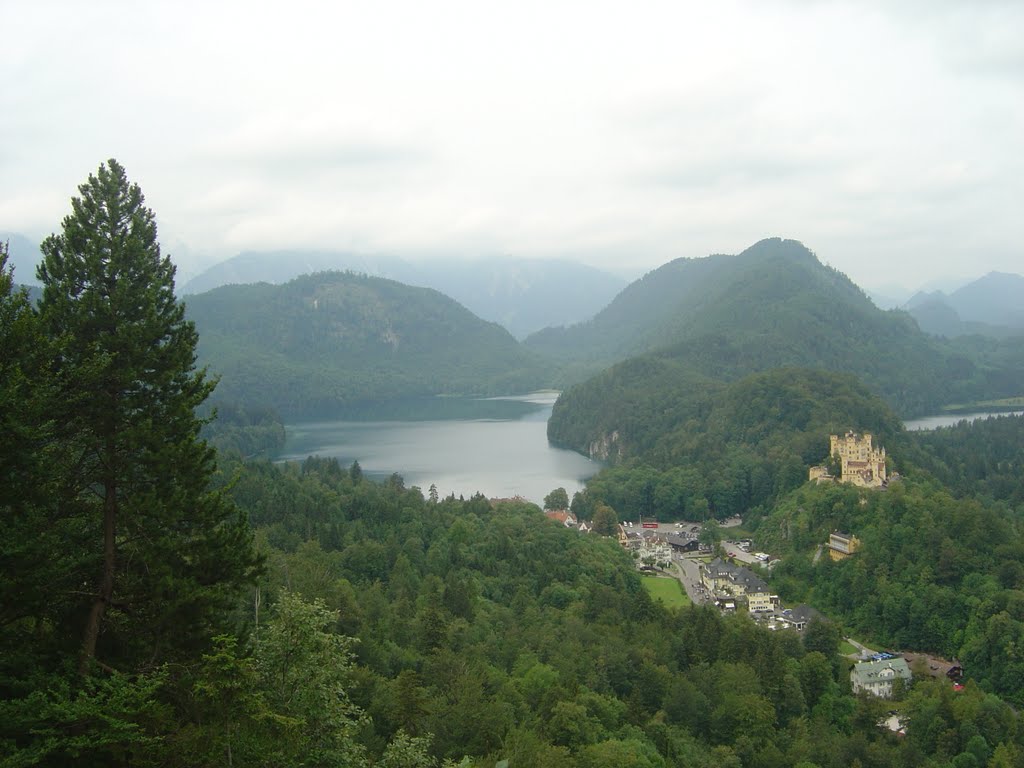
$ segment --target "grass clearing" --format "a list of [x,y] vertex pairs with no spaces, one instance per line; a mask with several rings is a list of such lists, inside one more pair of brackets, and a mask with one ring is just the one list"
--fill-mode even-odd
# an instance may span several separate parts
[[690,601],[684,592],[679,579],[644,575],[641,580],[653,599],[662,601],[666,606],[671,608],[689,605]]
[[980,409],[1013,409],[1024,407],[1024,396],[1017,396],[1008,398],[980,401],[969,403],[950,404],[942,407],[939,411],[955,415],[958,413],[966,413]]
[[858,649],[846,640],[845,639],[840,642],[839,649],[839,653],[842,655],[851,655],[859,653]]

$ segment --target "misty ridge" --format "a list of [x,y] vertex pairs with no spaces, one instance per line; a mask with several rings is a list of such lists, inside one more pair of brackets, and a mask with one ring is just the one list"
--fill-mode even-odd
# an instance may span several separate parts
[[[381,414],[405,400],[440,395],[485,396],[520,394],[542,387],[565,388],[595,378],[617,363],[645,356],[713,380],[731,380],[746,373],[788,365],[820,367],[861,376],[903,416],[921,416],[949,403],[1013,396],[1013,340],[1024,333],[1024,277],[992,273],[947,294],[918,292],[899,309],[881,311],[865,292],[797,241],[769,238],[738,254],[675,259],[629,283],[600,271],[564,260],[501,259],[412,261],[339,252],[288,251],[244,253],[208,269],[177,289],[199,331],[199,362],[221,377],[216,398],[228,406],[280,412],[286,419]],[[33,249],[27,237],[10,237],[15,274],[34,274]],[[566,443],[582,451],[585,444],[573,439]]]
[[[482,319],[498,323],[520,340],[543,329],[574,325],[592,318],[628,286],[625,279],[569,259],[493,257],[407,259],[397,256],[297,249],[261,252],[247,251],[213,265],[175,286],[182,298],[203,293],[221,286],[259,283],[281,284],[299,276],[328,271],[346,271],[394,280],[412,286],[433,288],[460,303]],[[993,271],[948,291],[920,289],[897,299],[889,288],[882,294],[865,287],[865,292],[881,309],[902,309],[911,314],[926,333],[942,336],[980,335],[999,336],[1013,335],[1024,326],[1024,276]],[[9,243],[10,262],[19,283],[30,286],[36,284],[35,270],[40,258],[37,243],[17,232],[0,232],[0,238]],[[688,258],[675,261],[680,264],[699,260]]]

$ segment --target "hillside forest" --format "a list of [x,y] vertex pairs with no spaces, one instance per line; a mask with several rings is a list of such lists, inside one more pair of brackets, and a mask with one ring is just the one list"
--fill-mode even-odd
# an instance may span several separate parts
[[[651,597],[631,557],[610,536],[584,535],[549,521],[536,505],[520,500],[447,497],[407,486],[399,473],[379,484],[329,458],[280,465],[267,459],[283,439],[279,412],[303,406],[260,401],[288,388],[274,378],[257,398],[196,364],[200,354],[230,354],[228,336],[204,340],[200,319],[226,309],[185,307],[175,296],[174,267],[160,249],[154,214],[121,165],[110,159],[82,184],[58,233],[43,241],[39,302],[15,287],[3,245],[0,258],[0,503],[6,530],[0,550],[0,766],[225,766],[700,768],[1024,766],[1024,660],[1023,418],[1007,417],[926,433],[908,433],[898,418],[939,393],[1010,387],[1018,348],[1002,340],[965,364],[963,378],[901,391],[896,354],[873,377],[789,357],[723,367],[695,336],[670,352],[635,357],[564,393],[551,421],[552,434],[587,451],[596,443],[610,463],[570,504],[580,517],[609,524],[653,514],[666,521],[742,515],[751,536],[781,561],[764,574],[786,602],[808,601],[826,614],[801,633],[768,631],[743,614],[723,615],[711,605],[670,608]],[[280,334],[273,371],[296,366],[312,381],[315,355],[289,351],[310,344],[338,371],[326,339],[341,336],[352,351],[383,334],[396,359],[403,355],[399,305],[426,313],[425,331],[467,319],[429,292],[353,275],[333,275],[260,290],[269,308],[281,295],[296,321],[264,329]],[[967,676],[962,691],[924,674],[892,702],[852,693],[841,643],[848,633],[874,643],[958,656]],[[888,447],[897,479],[884,492],[806,481],[808,465],[827,460],[828,433],[851,428],[872,432]],[[465,363],[454,371],[470,387],[476,342],[495,351],[473,387],[491,387],[505,353],[546,382],[560,373],[497,329],[470,319]],[[342,313],[349,294],[380,308],[376,320],[306,322],[321,302]],[[863,556],[835,563],[814,553],[836,528],[857,532]],[[906,364],[953,365],[952,348],[927,342]],[[906,726],[902,736],[878,725],[895,707]],[[244,312],[242,294],[222,289],[226,305]],[[353,392],[372,383],[354,364]],[[331,395],[332,408],[350,395],[343,385]],[[381,380],[404,380],[398,362]]]

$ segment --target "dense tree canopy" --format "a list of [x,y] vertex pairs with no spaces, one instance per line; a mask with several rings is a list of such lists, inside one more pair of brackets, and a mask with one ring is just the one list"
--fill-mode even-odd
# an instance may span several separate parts
[[[703,520],[707,514],[720,518],[766,509],[771,502],[806,482],[808,467],[827,459],[829,434],[855,429],[872,433],[885,445],[903,430],[901,424],[889,408],[851,375],[808,369],[785,368],[753,374],[728,385],[689,387],[677,381],[669,385],[657,377],[646,407],[635,407],[648,394],[624,390],[612,410],[600,410],[611,421],[621,416],[615,442],[623,458],[588,482],[587,495],[612,506],[623,519],[635,520],[642,516],[668,520],[684,519]],[[566,409],[555,406],[548,432],[575,446],[589,438],[572,420],[574,399],[590,391],[582,386],[566,397]]]
[[469,310],[437,291],[409,286],[391,280],[345,272],[332,272],[301,276],[283,285],[230,285],[188,298],[188,313],[202,335],[198,350],[201,361],[221,377],[220,396],[249,408],[271,406],[288,418],[365,416],[382,402],[446,395],[494,395],[530,391],[546,382],[545,366],[539,357],[525,350],[505,329],[474,316]]
[[544,503],[544,510],[564,510],[569,508],[569,500],[567,492],[564,488],[560,487],[553,490],[545,496]]
[[[997,485],[981,472],[971,481],[960,460],[943,472],[960,479],[961,496],[954,496],[919,466],[905,459],[907,476],[884,491],[872,491],[834,484],[808,485],[786,497],[756,526],[759,541],[783,559],[773,570],[773,584],[786,599],[811,601],[863,636],[892,647],[935,652],[962,661],[967,674],[990,690],[1020,704],[1024,669],[1014,651],[1024,632],[1021,592],[1024,587],[1024,540],[1019,529],[1022,476],[1006,477]],[[1021,417],[1006,417],[968,429],[962,427],[943,435],[904,435],[897,444],[910,448],[916,444],[918,456],[928,458],[936,472],[945,465],[927,449],[959,435],[971,442],[976,430],[993,436],[984,465],[994,468],[1017,461],[1019,442],[997,440],[998,434],[1010,435],[1019,430]],[[835,529],[853,532],[863,543],[856,556],[839,562],[814,556]],[[1001,499],[987,494],[999,489]]]
[[338,631],[356,638],[350,697],[370,717],[366,739],[371,753],[408,735],[428,736],[433,759],[470,757],[469,766],[490,766],[505,758],[514,766],[654,765],[659,766],[780,766],[919,765],[939,768],[963,752],[981,748],[972,738],[981,729],[990,753],[1020,754],[1019,718],[1007,705],[972,682],[953,705],[949,687],[921,687],[908,700],[911,736],[902,740],[875,725],[892,703],[849,696],[846,665],[836,663],[837,626],[820,623],[804,643],[794,632],[767,632],[741,616],[723,618],[710,607],[667,611],[648,598],[628,557],[611,541],[551,524],[533,505],[449,499],[431,503],[418,490],[354,479],[333,460],[311,459],[298,466],[247,465],[231,491],[261,529],[259,538],[268,555],[268,571],[262,587],[272,606],[284,589],[339,611]]

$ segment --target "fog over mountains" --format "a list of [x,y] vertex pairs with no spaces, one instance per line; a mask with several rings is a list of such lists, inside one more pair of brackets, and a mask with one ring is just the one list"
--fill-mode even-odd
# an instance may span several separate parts
[[[532,259],[509,257],[407,259],[399,256],[340,251],[286,250],[241,252],[178,284],[178,292],[184,296],[200,294],[223,285],[265,283],[282,284],[302,275],[328,271],[347,271],[394,280],[412,286],[432,288],[454,299],[483,320],[499,323],[520,341],[543,330],[582,324],[601,313],[603,325],[615,325],[610,335],[628,337],[627,328],[640,322],[628,298],[638,291],[656,304],[637,308],[641,315],[670,315],[677,298],[665,294],[680,287],[675,280],[664,281],[669,272],[701,270],[700,259],[675,259],[629,285],[623,278],[568,259]],[[1018,334],[1024,327],[1024,275],[994,271],[954,289],[940,290],[920,289],[908,299],[900,298],[894,285],[877,294],[870,286],[860,286],[880,309],[901,308],[910,314],[925,333],[952,338],[972,334],[1001,338]],[[39,244],[19,232],[0,232],[0,240],[7,242],[16,282],[26,285],[36,285],[35,270],[40,259]],[[649,296],[640,287],[653,282],[664,283]]]
[[215,265],[181,286],[181,294],[198,294],[223,285],[263,282],[280,284],[304,274],[327,271],[347,271],[390,279],[413,286],[433,288],[456,300],[482,319],[499,323],[519,339],[544,327],[572,324],[589,318],[603,308],[626,284],[624,280],[588,266],[566,260],[498,258],[476,259],[434,259],[416,263],[394,256],[325,251],[246,252]]
[[984,335],[1007,336],[1024,331],[1024,276],[1008,273],[992,272],[948,294],[938,291],[917,293],[904,305],[925,332],[950,337],[975,333]]

